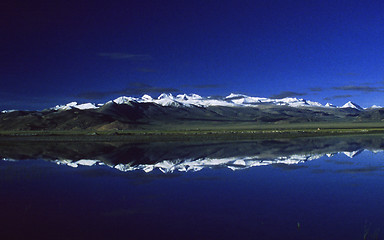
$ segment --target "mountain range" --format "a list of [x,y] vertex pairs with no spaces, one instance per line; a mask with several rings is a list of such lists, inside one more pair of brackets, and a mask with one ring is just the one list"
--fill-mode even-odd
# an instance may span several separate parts
[[123,96],[101,104],[72,102],[65,105],[60,105],[40,111],[29,111],[7,110],[2,111],[0,115],[0,130],[115,130],[138,129],[155,129],[172,128],[176,126],[185,129],[204,127],[217,125],[228,126],[236,124],[241,125],[261,125],[265,124],[274,125],[296,123],[325,122],[381,122],[384,117],[384,108],[375,106],[365,109],[352,102],[348,102],[340,108],[328,103],[324,105],[317,102],[295,98],[274,99],[248,96],[240,94],[231,94],[226,97],[202,97],[196,94],[182,94],[175,96],[171,94],[162,94],[156,99],[146,94],[139,98]]
[[295,165],[326,156],[330,157],[340,153],[352,158],[366,150],[376,153],[384,151],[384,137],[380,135],[369,136],[361,135],[357,136],[320,137],[285,139],[257,139],[241,141],[203,141],[199,140],[191,141],[175,141],[127,142],[12,142],[8,141],[0,142],[0,159],[7,161],[42,159],[62,165],[67,165],[72,167],[105,165],[123,171],[143,170],[147,173],[157,169],[163,172],[188,171],[198,171],[204,168],[229,168],[233,170],[244,169],[252,167],[275,164]]

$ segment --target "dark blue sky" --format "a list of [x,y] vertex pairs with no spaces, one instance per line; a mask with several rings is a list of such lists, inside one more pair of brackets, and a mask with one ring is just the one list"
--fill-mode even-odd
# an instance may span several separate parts
[[226,95],[232,92],[264,97],[299,97],[324,103],[329,102],[340,105],[349,100],[355,101],[365,107],[373,104],[384,105],[384,1],[275,1],[271,0],[261,1],[142,1],[31,1],[7,1],[0,3],[0,43],[1,48],[0,91],[1,109],[40,109],[71,101],[100,103],[122,95],[141,96],[144,92],[157,97],[161,92],[182,93],[196,93],[203,96],[216,95]]

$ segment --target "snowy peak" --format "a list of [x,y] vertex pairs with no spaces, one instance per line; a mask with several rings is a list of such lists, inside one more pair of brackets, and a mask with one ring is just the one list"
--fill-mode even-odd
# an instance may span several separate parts
[[56,110],[69,110],[74,108],[82,110],[90,109],[94,109],[98,108],[95,104],[91,103],[78,104],[77,102],[71,102],[65,105],[58,105],[51,109]]
[[[141,97],[134,97],[122,96],[108,102],[106,103],[125,104],[131,104],[132,102],[141,103],[154,103],[162,106],[183,107],[207,107],[214,106],[237,107],[256,107],[262,105],[272,105],[296,107],[309,107],[332,108],[337,108],[330,103],[323,105],[318,102],[297,98],[288,97],[280,99],[276,99],[261,97],[254,97],[241,94],[232,93],[225,97],[220,98],[210,97],[205,97],[195,94],[179,94],[175,96],[170,93],[162,93],[157,98],[153,98],[152,96],[145,94]],[[69,110],[74,108],[81,109],[95,109],[104,105],[104,103],[95,105],[96,104],[90,103],[79,104],[76,102],[72,102],[65,105],[59,105],[50,109],[57,110]],[[339,108],[353,108],[361,111],[364,108],[350,101]],[[374,105],[370,108],[380,108]]]
[[148,102],[153,101],[153,98],[150,96],[146,94],[142,96],[141,99],[145,101],[150,101]]
[[168,99],[173,100],[174,98],[172,94],[171,93],[167,94],[165,93],[161,93],[163,94],[159,95],[158,100],[164,99]]
[[[242,94],[237,94],[233,93],[223,98],[213,98],[207,97],[205,98],[196,94],[181,94],[174,96],[171,94],[162,93],[156,98],[152,98],[151,96],[146,94],[139,98],[122,96],[106,103],[127,104],[131,104],[132,102],[143,103],[154,103],[162,106],[185,107],[190,107],[194,106],[203,107],[217,106],[236,107],[254,107],[261,104],[281,105],[295,107],[304,107],[308,106],[317,107],[325,107],[319,103],[302,99],[292,98],[274,99],[259,97],[253,97]],[[94,109],[104,105],[105,104],[100,104],[96,105],[92,103],[79,104],[76,102],[72,102],[65,105],[58,105],[51,109],[56,110],[69,110],[73,108],[82,109]]]
[[136,98],[130,97],[122,96],[120,97],[119,97],[112,101],[115,103],[118,104],[127,104],[133,101],[136,101]]
[[2,110],[1,113],[9,113],[17,111],[18,110]]
[[163,106],[170,106],[179,107],[183,105],[179,101],[175,100],[174,96],[170,93],[168,94],[162,93],[157,99],[152,101],[153,102]]
[[312,106],[313,107],[323,107],[323,105],[317,102],[305,100],[304,99],[292,98],[287,97],[287,98],[278,99],[274,99],[258,97],[251,97],[246,95],[240,94],[236,94],[232,93],[226,97],[225,98],[226,101],[229,101],[237,104],[244,105],[268,104],[283,105],[294,107]]
[[362,109],[363,111],[363,108],[356,104],[350,101],[348,102],[341,107],[342,108],[351,108],[356,109],[361,111]]
[[196,94],[189,94],[191,95],[184,94],[180,94],[176,96],[176,99],[181,101],[196,100],[201,100],[204,99],[200,96]]
[[372,109],[384,108],[381,106],[373,105],[369,108]]
[[244,98],[248,98],[249,96],[241,94],[238,94],[232,93],[224,98],[227,100],[237,99]]

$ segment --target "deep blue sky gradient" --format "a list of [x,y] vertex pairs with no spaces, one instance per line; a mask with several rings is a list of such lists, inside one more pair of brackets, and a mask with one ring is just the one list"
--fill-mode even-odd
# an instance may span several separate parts
[[0,72],[0,109],[42,109],[71,101],[100,103],[122,95],[140,96],[146,92],[156,98],[161,92],[182,93],[195,93],[205,96],[225,96],[232,92],[264,97],[279,97],[290,96],[339,105],[351,100],[365,107],[375,104],[384,105],[384,1],[208,1],[59,1],[6,1],[1,3],[0,26],[1,65]]

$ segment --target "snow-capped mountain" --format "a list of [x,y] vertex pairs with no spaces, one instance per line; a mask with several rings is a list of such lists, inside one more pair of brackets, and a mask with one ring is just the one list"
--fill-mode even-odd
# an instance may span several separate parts
[[373,109],[384,108],[382,106],[374,105],[373,105],[369,108]]
[[323,105],[319,103],[299,98],[289,98],[275,99],[249,96],[241,94],[231,94],[225,97],[203,97],[196,94],[185,94],[173,95],[164,93],[156,98],[146,95],[139,97],[122,96],[105,103],[82,103],[72,102],[41,111],[3,111],[0,115],[0,130],[103,130],[150,129],[163,128],[159,126],[179,126],[186,130],[193,126],[196,130],[203,126],[220,126],[233,127],[236,123],[246,124],[250,127],[254,127],[259,124],[280,124],[318,122],[332,122],[336,121],[355,122],[373,121],[380,122],[384,117],[384,111],[380,108],[374,108],[364,109],[354,103],[350,102],[341,107],[336,107],[330,104]]
[[335,108],[336,106],[330,103],[328,103],[324,106],[327,107]]
[[[208,97],[205,98],[196,94],[181,94],[174,96],[171,94],[162,93],[158,98],[153,98],[146,94],[139,98],[123,96],[117,98],[106,103],[127,104],[134,103],[154,103],[163,106],[186,107],[196,106],[201,107],[217,106],[236,107],[252,107],[264,104],[270,104],[295,107],[329,107],[316,102],[298,98],[292,98],[274,99],[258,97],[252,97],[245,95],[232,93],[229,95],[220,99]],[[65,105],[58,105],[51,109],[58,110],[67,110],[75,108],[84,110],[85,109],[97,109],[105,104],[96,104],[90,103],[79,104],[76,102],[72,102]]]
[[[295,107],[316,107],[335,108],[336,106],[330,103],[323,105],[321,103],[300,98],[290,98],[290,97],[279,99],[274,99],[262,97],[253,97],[242,94],[237,94],[231,93],[230,95],[221,98],[205,97],[195,94],[180,94],[175,96],[171,94],[162,93],[157,98],[153,98],[149,95],[145,94],[141,97],[136,97],[122,96],[108,102],[96,104],[94,103],[87,103],[79,104],[76,102],[72,102],[65,105],[58,105],[52,108],[54,110],[69,110],[74,108],[83,110],[88,109],[97,109],[108,103],[124,104],[139,103],[154,103],[163,106],[186,107],[196,106],[199,107],[222,106],[231,107],[255,107],[266,104]],[[352,108],[358,110],[363,110],[363,108],[357,104],[350,101],[338,108]],[[374,105],[370,108],[381,108],[381,107]]]
[[2,110],[1,113],[9,113],[17,111],[18,110]]
[[71,102],[65,105],[58,105],[52,108],[54,110],[69,110],[74,108],[82,110],[89,109],[94,109],[98,108],[95,104],[91,103],[78,104],[77,102]]
[[349,101],[340,108],[351,108],[356,109],[361,111],[362,110],[364,109],[357,104],[350,101]]

